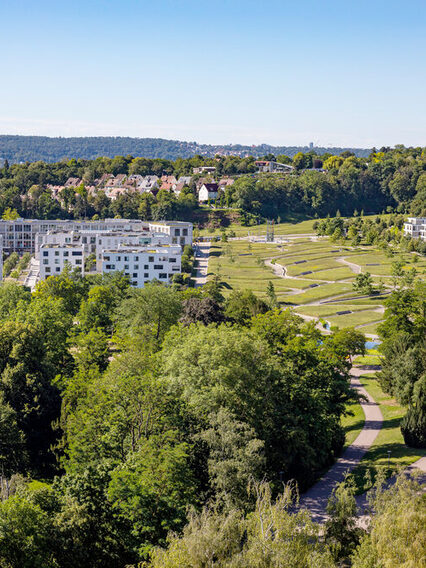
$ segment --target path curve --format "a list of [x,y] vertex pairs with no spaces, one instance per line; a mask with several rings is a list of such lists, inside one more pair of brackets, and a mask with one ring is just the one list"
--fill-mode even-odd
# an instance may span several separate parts
[[326,509],[328,500],[335,486],[344,480],[346,473],[354,469],[371,446],[379,433],[383,422],[383,418],[379,406],[364,388],[359,381],[359,376],[369,372],[375,372],[374,370],[368,371],[353,367],[351,370],[351,386],[355,388],[359,394],[365,396],[366,400],[360,402],[362,408],[365,415],[365,423],[362,430],[354,442],[347,448],[343,454],[321,479],[305,493],[300,496],[299,507],[310,511],[313,520],[322,523],[327,519]]

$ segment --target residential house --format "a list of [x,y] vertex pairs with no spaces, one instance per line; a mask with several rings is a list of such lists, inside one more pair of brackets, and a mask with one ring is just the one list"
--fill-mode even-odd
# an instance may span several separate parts
[[214,200],[218,197],[219,187],[217,183],[206,183],[201,186],[198,192],[198,198],[199,202],[207,202],[210,200]]

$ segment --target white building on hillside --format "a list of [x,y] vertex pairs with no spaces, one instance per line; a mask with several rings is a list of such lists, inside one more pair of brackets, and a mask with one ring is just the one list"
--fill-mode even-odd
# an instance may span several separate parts
[[199,202],[207,202],[210,200],[214,200],[218,197],[219,187],[217,183],[204,183],[200,188],[198,192],[198,198]]
[[121,246],[116,249],[104,250],[102,254],[102,273],[108,273],[118,271],[123,271],[125,275],[129,276],[132,286],[139,287],[143,287],[145,283],[155,279],[165,283],[170,283],[174,275],[180,273],[181,269],[181,258],[182,250],[180,246],[158,246],[154,247],[138,246],[133,247],[129,246]]
[[419,218],[409,217],[404,225],[404,235],[409,236],[412,238],[419,238],[422,240],[426,241],[426,218]]
[[37,234],[45,234],[50,231],[55,230],[72,231],[104,231],[108,230],[129,231],[149,231],[149,223],[136,219],[108,219],[95,221],[65,220],[15,219],[17,220],[0,220],[0,236],[3,236],[3,244],[4,248],[8,253],[15,252],[21,253],[28,252],[35,252],[35,243]]
[[43,244],[40,249],[40,279],[43,280],[50,276],[56,276],[62,273],[62,272],[67,264],[73,269],[77,269],[84,275],[84,251],[82,246],[70,244],[65,245],[57,244]]

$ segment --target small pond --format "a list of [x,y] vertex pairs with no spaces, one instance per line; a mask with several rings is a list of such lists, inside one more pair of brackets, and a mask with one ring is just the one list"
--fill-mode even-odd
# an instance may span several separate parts
[[365,342],[365,348],[368,349],[375,349],[380,345],[381,341],[375,340],[369,340]]

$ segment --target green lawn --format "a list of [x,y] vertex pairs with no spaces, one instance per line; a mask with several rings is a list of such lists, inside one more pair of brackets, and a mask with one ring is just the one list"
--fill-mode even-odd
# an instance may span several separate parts
[[317,306],[302,306],[294,310],[304,315],[315,316],[320,317],[327,316],[331,316],[337,313],[335,312],[350,310],[355,312],[359,311],[366,310],[367,306],[357,305],[352,306],[350,305],[343,305],[335,303]]
[[426,450],[410,448],[405,445],[400,429],[400,422],[406,410],[393,399],[382,391],[376,379],[371,376],[362,376],[359,380],[379,405],[384,419],[383,426],[371,448],[366,454],[359,465],[352,473],[353,474],[359,494],[365,490],[367,470],[373,476],[376,469],[383,469],[389,477],[399,468],[405,468],[425,455]]
[[330,281],[337,281],[341,280],[354,279],[355,275],[349,267],[343,265],[339,265],[338,267],[330,269],[316,271],[311,274],[303,276],[309,278],[325,280]]
[[359,329],[365,334],[370,334],[377,335],[377,327],[379,324],[379,322],[378,322],[367,325]]
[[[292,234],[296,235],[301,234],[310,233],[314,234],[313,225],[315,219],[310,220],[306,220],[292,223],[288,222],[277,224],[274,225],[274,231],[276,235],[287,235]],[[234,223],[225,229],[227,232],[234,231],[237,236],[258,235],[262,235],[266,234],[267,225],[263,224],[252,226],[242,226]],[[199,231],[201,235],[220,235],[222,229],[217,229],[215,230],[206,228]]]
[[305,304],[310,302],[324,299],[349,292],[352,288],[351,284],[337,283],[327,283],[314,288],[312,288],[300,294],[290,296],[285,300],[289,303],[296,304]]
[[346,408],[347,411],[352,413],[352,415],[347,415],[341,418],[341,423],[345,431],[345,444],[343,450],[348,446],[353,443],[361,431],[364,425],[365,421],[365,416],[361,406],[358,402],[354,403],[348,404]]
[[[359,325],[381,320],[383,319],[383,314],[376,312],[372,310],[365,310],[367,311],[362,311],[344,315],[327,317],[327,321],[329,321],[332,326],[337,326],[341,328],[346,327],[354,327]],[[363,328],[360,328],[360,331],[363,331]]]

